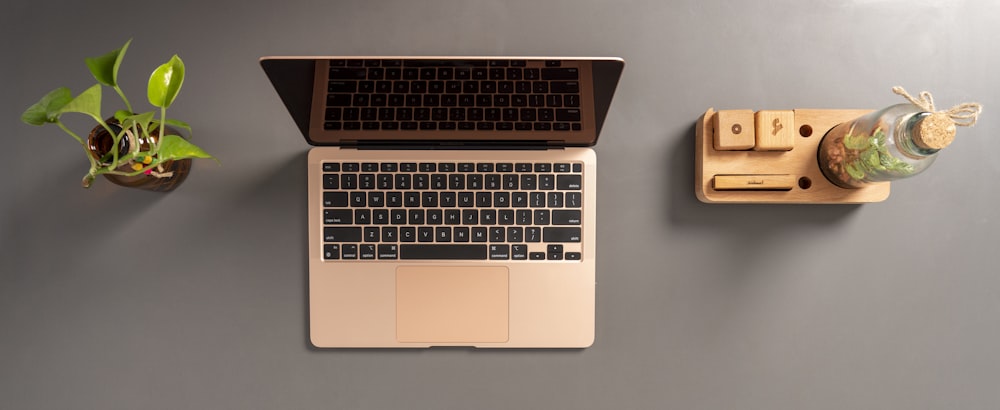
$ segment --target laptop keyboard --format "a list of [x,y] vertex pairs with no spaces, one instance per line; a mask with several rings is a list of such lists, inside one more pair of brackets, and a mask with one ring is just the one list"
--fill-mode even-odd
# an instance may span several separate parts
[[580,131],[582,127],[580,105],[581,94],[578,68],[564,65],[570,63],[557,60],[542,61],[473,59],[465,60],[394,59],[333,59],[330,64],[324,123],[323,128],[330,131],[351,130],[446,130],[513,131]]
[[583,163],[505,162],[323,162],[323,257],[327,260],[580,260],[582,235]]

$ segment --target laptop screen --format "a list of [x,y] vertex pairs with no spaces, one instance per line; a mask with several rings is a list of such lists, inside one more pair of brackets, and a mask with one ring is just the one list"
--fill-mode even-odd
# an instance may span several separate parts
[[596,142],[624,64],[621,59],[608,58],[466,57],[266,57],[261,59],[262,66],[306,140],[313,145],[458,145],[462,144],[487,145],[535,144],[545,146],[593,146]]

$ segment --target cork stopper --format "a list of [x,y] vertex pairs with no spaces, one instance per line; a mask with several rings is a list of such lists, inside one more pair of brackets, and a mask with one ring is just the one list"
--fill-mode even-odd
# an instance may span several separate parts
[[917,126],[914,136],[914,143],[921,148],[938,150],[946,147],[953,142],[956,134],[956,124],[947,114],[940,112],[935,112],[928,116],[922,118]]

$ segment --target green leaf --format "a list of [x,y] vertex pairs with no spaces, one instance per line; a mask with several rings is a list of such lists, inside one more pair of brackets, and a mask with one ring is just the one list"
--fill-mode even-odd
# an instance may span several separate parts
[[848,135],[844,137],[843,144],[846,149],[855,150],[865,149],[868,145],[868,139],[863,135]]
[[129,117],[133,115],[131,111],[125,110],[117,110],[114,115],[114,118],[120,122]]
[[118,49],[98,57],[86,58],[85,61],[94,78],[101,84],[112,87],[117,86],[117,75],[122,60],[132,40],[131,39],[126,42],[124,46]]
[[863,170],[854,163],[845,163],[845,169],[850,176],[856,180],[861,180],[866,176]]
[[73,99],[71,92],[68,88],[60,87],[50,92],[26,110],[22,115],[21,120],[26,123],[32,125],[42,125],[56,122],[61,114],[63,107]]
[[148,99],[153,106],[164,108],[169,107],[178,93],[183,83],[185,70],[182,60],[175,54],[168,62],[160,66],[151,74],[148,85]]
[[100,84],[96,84],[90,87],[60,109],[58,113],[72,112],[86,114],[92,116],[97,120],[103,121],[100,113],[101,99],[101,88]]
[[166,119],[165,124],[186,130],[188,134],[192,134],[192,130],[189,124],[179,120],[171,119]]
[[125,128],[130,128],[134,125],[137,125],[144,130],[149,129],[150,125],[153,121],[155,113],[154,111],[150,111],[145,113],[130,115],[120,119],[122,127]]
[[196,158],[208,158],[215,159],[205,151],[177,135],[166,135],[160,141],[158,155],[158,159],[162,161],[175,159]]
[[884,171],[886,167],[883,167],[881,163],[881,159],[878,151],[874,149],[869,149],[861,152],[861,159],[865,167],[865,169],[877,171]]

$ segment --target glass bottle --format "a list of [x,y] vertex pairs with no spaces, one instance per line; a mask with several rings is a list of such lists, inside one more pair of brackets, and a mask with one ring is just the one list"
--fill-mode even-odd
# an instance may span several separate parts
[[819,146],[818,159],[820,167],[829,181],[843,188],[860,188],[872,183],[894,180],[913,176],[927,169],[934,161],[939,151],[949,145],[955,137],[956,125],[946,113],[930,112],[910,102],[891,106],[836,126],[825,135]]

